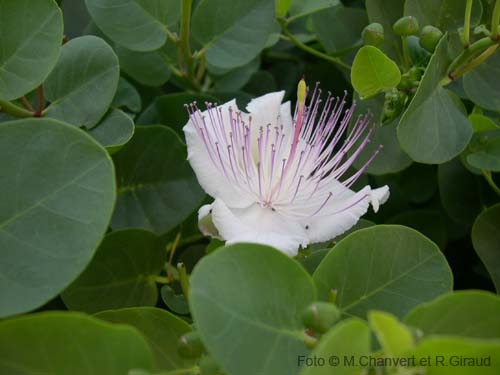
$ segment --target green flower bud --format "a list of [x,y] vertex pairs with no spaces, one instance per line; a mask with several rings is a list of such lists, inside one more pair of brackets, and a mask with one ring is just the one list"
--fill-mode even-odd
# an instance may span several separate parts
[[325,302],[315,302],[307,307],[302,313],[301,317],[303,325],[310,329],[314,332],[322,334],[327,331],[340,319],[341,313],[340,311],[334,304]]
[[215,375],[220,374],[219,367],[219,366],[213,358],[213,357],[205,355],[201,359],[199,363],[200,373],[202,375]]
[[393,29],[396,35],[403,36],[416,35],[419,31],[419,26],[418,21],[415,17],[411,16],[405,16],[396,21],[393,26]]
[[443,35],[442,31],[432,25],[428,25],[423,28],[421,33],[419,42],[421,47],[432,53],[435,49],[439,41]]
[[376,46],[380,45],[384,40],[384,30],[383,26],[379,23],[372,23],[367,25],[362,32],[362,37],[365,45],[369,45]]
[[178,352],[181,357],[188,358],[199,358],[203,354],[204,350],[204,346],[197,332],[193,331],[185,334],[179,338],[178,345]]

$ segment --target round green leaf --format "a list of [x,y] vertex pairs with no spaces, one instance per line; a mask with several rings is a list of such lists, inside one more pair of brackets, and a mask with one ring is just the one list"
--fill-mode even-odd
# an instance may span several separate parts
[[[500,353],[500,340],[484,340],[447,336],[434,336],[423,339],[412,354],[417,364],[427,360],[428,366],[425,366],[425,375],[497,375],[500,368],[500,361],[498,353]],[[477,361],[477,364],[471,364],[471,361]],[[416,371],[421,371],[422,366],[418,366],[421,368]]]
[[120,110],[114,109],[108,113],[98,125],[89,131],[90,135],[105,147],[111,155],[116,152],[133,137],[134,130],[134,124],[131,118],[126,114]]
[[0,158],[2,162],[0,212],[0,316],[6,316],[31,310],[40,306],[61,292],[86,267],[106,230],[111,216],[115,198],[115,183],[112,163],[106,151],[84,132],[69,125],[51,119],[27,119],[0,124]]
[[45,312],[17,318],[0,322],[0,373],[7,374],[37,375],[42,374],[61,374],[86,375],[91,374],[124,375],[131,369],[139,368],[148,370],[152,369],[153,357],[147,342],[137,330],[128,326],[111,324],[79,313],[57,312]]
[[440,80],[446,76],[449,60],[447,52],[448,38],[443,36],[437,47],[422,78],[416,93],[402,117],[398,126],[398,138],[402,147],[413,160],[423,163],[432,164],[444,163],[461,153],[467,145],[472,135],[472,127],[468,120],[462,103],[455,95],[440,86]]
[[[456,32],[459,27],[463,27],[465,10],[467,0],[405,0],[404,15],[416,17],[421,26],[432,25],[443,31]],[[480,22],[482,13],[482,6],[481,1],[472,1],[472,10],[470,22],[471,26],[475,26]]]
[[85,0],[89,12],[94,21],[101,30],[111,39],[115,42],[129,49],[137,51],[150,51],[158,49],[167,41],[167,30],[177,22],[180,14],[180,2],[175,0]]
[[112,49],[104,40],[93,36],[83,36],[70,41],[63,46],[61,55],[56,66],[49,76],[44,84],[45,96],[52,103],[45,111],[47,116],[62,120],[77,126],[91,127],[98,123],[111,104],[117,88],[119,77],[119,69],[118,60]]
[[333,7],[339,5],[340,1],[338,0],[309,0],[305,1],[301,0],[292,0],[289,9],[289,15],[290,13],[289,21],[312,14],[319,11]]
[[127,308],[116,310],[109,310],[98,313],[95,316],[101,319],[114,323],[128,324],[134,327],[142,333],[152,348],[155,359],[155,368],[158,370],[179,370],[193,368],[194,361],[180,357],[177,351],[177,346],[179,338],[183,335],[191,331],[190,326],[184,321],[178,318],[174,315],[164,310],[151,307],[138,307],[136,308]]
[[113,155],[115,164],[118,184],[118,197],[112,220],[113,229],[130,228],[142,228],[150,230],[158,234],[164,234],[179,224],[191,214],[202,202],[205,196],[198,184],[195,176],[187,161],[185,146],[174,131],[164,126],[137,126],[133,137],[120,151]]
[[0,0],[0,99],[7,100],[15,99],[31,91],[41,84],[55,65],[60,52],[63,33],[63,20],[61,11],[55,2],[51,0],[40,1],[26,0]]
[[138,119],[137,123],[142,125],[155,124],[163,124],[168,126],[175,130],[183,140],[184,138],[184,133],[182,129],[189,119],[189,115],[185,105],[196,102],[202,111],[205,107],[205,102],[216,103],[218,102],[217,98],[204,94],[175,93],[156,97],[149,107],[147,107]]
[[159,237],[150,232],[139,229],[131,229],[110,233],[105,237],[90,264],[80,276],[61,294],[65,305],[70,309],[92,313],[113,308],[137,306],[152,306],[156,304],[158,297],[158,292],[154,278],[160,273],[166,260],[166,253]]
[[376,335],[379,342],[380,343],[385,355],[390,356],[402,355],[414,346],[414,342],[413,335],[409,328],[400,322],[392,315],[381,311],[370,311],[368,314],[368,319],[371,327]]
[[308,354],[304,343],[303,328],[300,319],[300,312],[314,300],[315,292],[312,280],[299,263],[274,249],[266,246],[251,244],[236,244],[216,251],[203,258],[196,267],[191,277],[190,306],[197,329],[208,350],[227,373],[242,375],[292,375],[298,373],[297,356]]
[[118,45],[114,47],[120,62],[120,68],[134,80],[144,85],[154,87],[161,86],[170,79],[170,72],[163,56],[162,55],[162,50],[141,53],[130,50]]
[[[370,329],[366,323],[358,319],[350,319],[341,322],[321,337],[322,338],[309,356],[311,358],[321,358],[327,361],[331,358],[340,360],[334,368],[334,362],[329,362],[324,366],[304,366],[299,375],[356,375],[360,374],[361,368],[355,364],[363,356],[368,356],[370,353]],[[344,362],[344,358],[348,359],[353,358],[355,362],[352,364]],[[299,364],[302,358],[297,358]]]
[[500,111],[500,50],[498,50],[485,61],[465,75],[463,81],[464,89],[469,98],[475,103],[483,108],[495,111]]
[[466,170],[458,158],[457,158],[449,162],[438,166],[438,183],[442,206],[451,218],[455,221],[462,224],[470,226],[483,207],[480,196],[480,187],[478,178]]
[[229,69],[247,64],[258,55],[265,46],[273,30],[274,22],[274,2],[267,0],[201,0],[194,13],[192,23],[193,36],[201,43],[207,47],[206,56],[208,63],[217,67]]
[[467,162],[473,167],[483,170],[495,172],[500,172],[500,137],[496,138],[490,139],[484,144],[482,144],[480,150],[467,155]]
[[370,97],[375,95],[381,91],[384,91],[397,86],[401,79],[401,73],[396,63],[389,58],[381,51],[377,48],[373,46],[363,46],[356,55],[353,62],[351,72],[351,81],[354,88],[362,99]]
[[339,242],[331,252],[325,257],[316,270],[313,276],[321,300],[329,300],[332,290],[337,290],[336,304],[346,314],[365,318],[368,311],[375,309],[389,312],[399,317],[403,316],[413,307],[452,289],[452,275],[446,260],[436,245],[418,232],[406,227],[394,225],[381,225],[357,231]]
[[348,8],[339,3],[339,5],[329,8],[317,13],[312,16],[313,27],[316,32],[319,39],[327,52],[331,53],[349,49],[361,44],[361,34],[364,28],[368,23],[368,19],[365,11],[358,8]]
[[478,216],[475,221],[472,230],[472,240],[474,248],[487,268],[496,287],[496,288],[500,293],[500,238],[500,203],[489,208]]
[[467,337],[486,338],[500,338],[500,297],[488,292],[482,291],[458,291],[441,296],[433,301],[418,306],[409,312],[405,319],[405,323],[422,330],[425,335],[454,335]]
[[112,107],[117,108],[121,108],[126,109],[132,112],[137,113],[141,111],[142,105],[142,101],[139,93],[135,87],[125,79],[121,77],[119,81],[117,90],[114,98],[112,103]]

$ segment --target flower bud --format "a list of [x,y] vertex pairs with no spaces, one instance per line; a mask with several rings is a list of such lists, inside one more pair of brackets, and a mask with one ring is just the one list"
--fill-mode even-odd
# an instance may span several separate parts
[[302,313],[301,317],[303,325],[306,327],[317,333],[323,334],[327,331],[340,319],[341,313],[340,311],[334,304],[325,302],[315,302],[307,307]]
[[181,357],[188,358],[198,358],[202,355],[204,351],[204,347],[199,336],[197,332],[193,331],[185,334],[181,336],[178,342],[178,352]]
[[413,16],[405,16],[396,21],[393,26],[393,29],[396,35],[403,36],[416,35],[419,31],[419,27],[418,20]]
[[199,363],[200,373],[202,375],[216,375],[220,374],[219,367],[219,366],[213,358],[213,357],[205,355],[201,359]]
[[428,25],[423,28],[421,33],[419,42],[421,47],[432,53],[435,49],[437,45],[443,34],[439,29],[431,25]]
[[364,44],[367,45],[377,46],[381,44],[384,40],[384,30],[383,26],[379,23],[372,23],[367,25],[362,32],[362,36]]

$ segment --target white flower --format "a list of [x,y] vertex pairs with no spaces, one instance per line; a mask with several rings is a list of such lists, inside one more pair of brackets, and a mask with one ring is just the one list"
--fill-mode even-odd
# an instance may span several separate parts
[[311,243],[327,241],[351,228],[367,210],[370,203],[375,211],[388,199],[389,191],[387,186],[373,190],[367,185],[357,193],[349,189],[378,151],[373,155],[363,168],[350,177],[344,177],[347,171],[368,141],[371,131],[368,116],[359,116],[350,134],[344,135],[355,106],[345,109],[345,99],[335,98],[329,94],[323,105],[320,98],[321,92],[316,86],[307,105],[305,83],[301,81],[298,92],[298,102],[292,119],[290,102],[282,103],[284,92],[269,93],[253,100],[247,106],[247,113],[238,110],[235,100],[216,107],[206,102],[207,111],[201,112],[194,103],[188,106],[190,119],[184,128],[188,149],[188,158],[201,186],[215,200],[212,204],[203,206],[199,211],[199,226],[202,233],[218,236],[229,243],[250,242],[270,245],[291,256],[297,255],[299,246],[304,247]]

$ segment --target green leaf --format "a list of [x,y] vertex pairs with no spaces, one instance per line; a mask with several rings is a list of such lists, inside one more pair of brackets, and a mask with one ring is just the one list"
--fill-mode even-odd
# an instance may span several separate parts
[[481,146],[480,150],[467,155],[466,161],[473,167],[483,170],[495,172],[500,172],[500,137],[496,137],[498,138],[489,139],[483,144]]
[[160,48],[167,41],[167,29],[176,23],[180,14],[180,2],[175,0],[85,0],[89,12],[94,21],[101,30],[111,39],[115,42],[131,50],[140,51],[152,51]]
[[42,83],[55,65],[60,52],[63,33],[63,22],[62,13],[56,3],[51,0],[34,2],[30,0],[0,0],[0,99],[9,100],[18,98],[34,89]]
[[194,13],[192,23],[193,36],[207,48],[206,53],[207,63],[222,68],[233,68],[247,64],[258,55],[265,46],[273,30],[274,22],[274,2],[267,0],[201,0]]
[[45,96],[52,103],[45,111],[47,116],[62,120],[77,126],[83,126],[90,128],[97,124],[111,104],[117,88],[119,77],[119,70],[118,59],[109,45],[102,39],[92,36],[85,36],[73,39],[64,45],[58,62],[44,84]]
[[468,120],[462,103],[455,95],[441,87],[439,82],[446,74],[449,61],[447,53],[448,39],[445,35],[440,41],[423,76],[416,93],[402,117],[398,126],[398,138],[402,147],[413,160],[428,164],[439,164],[450,160],[459,154],[464,150],[472,136],[472,127]]
[[243,66],[229,71],[218,77],[215,77],[216,81],[214,87],[215,91],[235,91],[240,89],[249,81],[251,77],[259,68],[261,63],[259,58],[255,58],[249,63]]
[[463,82],[465,92],[472,101],[483,108],[495,111],[500,111],[500,50],[498,50],[477,67],[464,75]]
[[368,318],[371,327],[375,333],[381,345],[385,355],[392,356],[400,355],[413,348],[414,344],[412,333],[405,325],[401,323],[392,315],[381,311],[372,311],[368,313]]
[[472,230],[472,240],[474,248],[485,265],[489,272],[498,292],[500,292],[500,253],[499,249],[500,237],[500,203],[489,208],[478,216],[475,221]]
[[106,148],[111,155],[116,152],[133,137],[134,130],[134,124],[131,118],[126,114],[120,110],[114,109],[108,113],[98,125],[89,131],[90,135]]
[[109,233],[104,239],[90,264],[80,276],[61,294],[65,305],[70,309],[92,313],[108,309],[136,306],[154,306],[158,298],[158,292],[154,278],[160,273],[166,260],[166,254],[159,237],[150,232],[138,229],[131,229]]
[[174,129],[179,136],[184,140],[184,133],[182,129],[187,123],[189,119],[189,115],[185,105],[196,101],[201,111],[205,109],[205,102],[217,103],[218,99],[210,95],[204,94],[175,93],[165,95],[157,96],[150,105],[144,111],[138,119],[137,123],[142,125],[157,124],[164,124]]
[[37,308],[61,292],[87,266],[106,230],[111,216],[115,198],[115,183],[112,163],[106,151],[88,135],[72,126],[51,119],[27,119],[0,124],[0,159],[2,161],[0,215],[0,317],[24,312]]
[[482,209],[482,205],[480,197],[480,187],[478,179],[468,171],[464,167],[458,158],[446,163],[438,166],[438,183],[442,206],[451,218],[455,221],[462,224],[470,226],[476,217]]
[[311,279],[304,269],[294,260],[272,248],[253,244],[236,244],[216,251],[203,258],[196,267],[191,277],[190,306],[197,329],[208,350],[227,373],[242,375],[292,375],[298,373],[297,356],[307,355],[300,316],[301,311],[314,301],[315,293],[314,286]]
[[170,70],[169,70],[162,50],[147,52],[137,52],[130,50],[118,45],[114,47],[119,60],[121,69],[134,80],[144,85],[148,86],[157,87],[162,85],[168,81],[170,77]]
[[485,132],[500,129],[500,126],[496,125],[494,121],[488,117],[485,116],[481,114],[473,113],[468,116],[468,118],[472,125],[473,129],[475,133]]
[[328,53],[336,52],[350,49],[361,44],[361,34],[364,28],[368,23],[367,13],[363,10],[358,8],[349,8],[340,4],[314,14],[312,18],[313,27],[320,41]]
[[351,79],[353,87],[362,99],[372,97],[381,91],[385,91],[398,85],[401,79],[401,75],[397,65],[381,51],[377,48],[372,46],[363,46],[357,53],[352,64],[351,75]]
[[[381,94],[371,99],[357,101],[357,105],[349,129],[351,130],[358,115],[369,113],[373,114],[373,124],[374,128],[370,138],[370,141],[356,158],[353,164],[356,169],[361,169],[372,156],[374,152],[382,146],[374,160],[369,165],[366,170],[366,173],[377,175],[382,175],[399,172],[405,169],[411,165],[412,161],[404,152],[401,148],[397,139],[396,128],[399,118],[395,119],[388,124],[381,126],[380,119],[384,101],[384,96]],[[361,140],[356,144],[360,145]],[[355,145],[352,149],[356,149]]]
[[181,315],[188,315],[190,312],[187,300],[182,293],[176,294],[172,287],[169,285],[163,285],[160,290],[160,294],[163,301],[168,308],[175,313]]
[[[358,362],[359,358],[370,354],[370,329],[366,323],[357,319],[350,319],[341,322],[325,334],[309,356],[309,358],[322,358],[329,362],[324,366],[304,366],[299,375],[356,375],[360,374],[360,367],[353,364]],[[352,357],[355,363],[351,364],[345,362],[345,359],[350,360]],[[301,357],[296,360],[300,361]]]
[[[432,25],[444,31],[457,32],[458,27],[463,27],[464,21],[465,8],[467,0],[405,0],[404,16],[415,16],[421,26]],[[481,1],[473,1],[471,18],[470,22],[472,27],[478,25],[481,19],[482,11],[482,6]]]
[[500,338],[500,321],[498,318],[500,315],[500,297],[488,292],[482,291],[459,291],[446,294],[433,301],[418,306],[409,312],[405,319],[405,323],[419,329],[426,335],[452,335],[475,338]]
[[135,87],[124,78],[120,78],[115,96],[112,103],[112,107],[116,108],[120,108],[127,109],[132,112],[137,113],[141,111],[142,105],[142,101],[139,93]]
[[375,309],[389,312],[400,318],[412,308],[420,303],[430,300],[452,289],[452,275],[448,264],[436,245],[418,232],[407,227],[392,225],[380,225],[357,231],[339,242],[335,247],[322,261],[313,276],[321,300],[329,300],[332,290],[337,290],[336,304],[345,314],[365,318],[368,311]]
[[0,373],[5,374],[33,375],[46,374],[63,374],[84,375],[93,374],[122,375],[127,374],[130,369],[139,368],[151,370],[153,362],[153,357],[147,342],[137,330],[129,326],[106,323],[96,318],[77,313],[59,312],[44,312],[20,317],[0,322]]
[[291,21],[296,19],[302,17],[312,14],[319,11],[333,7],[339,5],[339,0],[309,0],[305,1],[301,0],[292,0],[289,10],[290,16],[288,20]]
[[195,176],[186,159],[186,148],[174,131],[164,126],[137,126],[133,137],[120,151],[112,156],[115,163],[118,185],[118,196],[114,214],[112,220],[112,229],[131,228],[142,228],[150,230],[158,234],[164,234],[178,225],[185,219],[201,204],[205,196],[198,184]]
[[283,17],[287,14],[288,8],[289,8],[292,1],[293,0],[275,0],[275,7],[276,17]]
[[151,307],[140,307],[136,308],[126,308],[115,310],[109,310],[98,313],[95,316],[103,320],[111,322],[130,325],[134,327],[143,334],[152,349],[155,359],[155,368],[158,370],[177,370],[188,369],[194,367],[194,360],[185,359],[179,356],[177,352],[177,344],[180,337],[185,334],[191,331],[190,326],[184,321],[178,318],[174,315],[164,310]]
[[[500,340],[486,340],[470,339],[455,337],[442,337],[438,336],[425,339],[421,341],[413,353],[416,363],[430,359],[429,366],[425,366],[425,375],[497,375],[500,367],[498,352],[500,352]],[[475,359],[478,364],[471,364]]]
[[402,17],[405,0],[366,0],[366,8],[370,24],[376,22],[381,24],[385,30],[384,41],[380,47],[387,55],[393,59],[397,59],[401,60],[401,38],[396,35],[392,32],[392,26],[398,19]]

